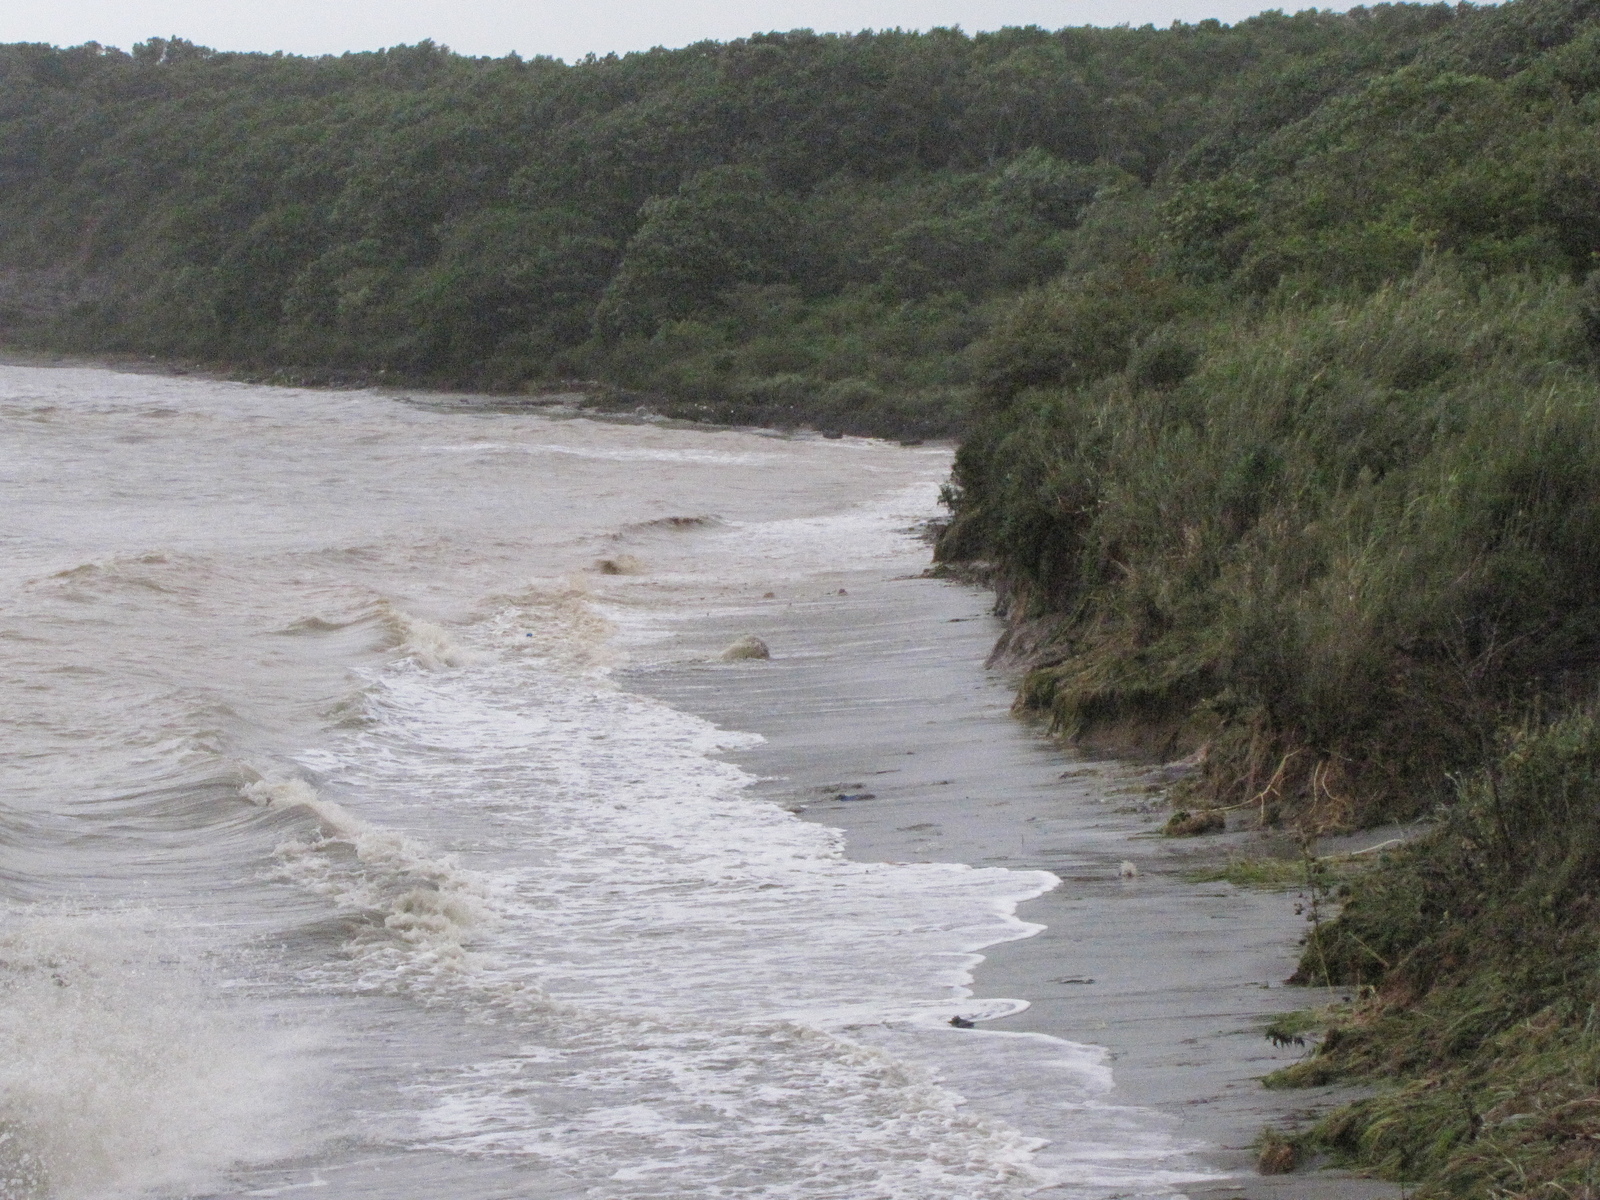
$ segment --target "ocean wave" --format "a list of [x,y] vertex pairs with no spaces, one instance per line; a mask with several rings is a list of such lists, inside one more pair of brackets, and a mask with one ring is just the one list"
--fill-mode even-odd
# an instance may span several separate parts
[[63,1200],[159,1190],[193,1192],[240,1164],[276,1159],[309,1148],[320,1113],[305,1101],[315,1056],[299,1035],[261,1024],[226,1005],[153,914],[12,908],[0,928],[0,1198],[20,1200],[49,1196]]
[[393,638],[392,649],[425,669],[438,670],[465,666],[484,661],[481,656],[460,646],[441,625],[413,616],[383,600],[379,606],[381,620]]
[[393,991],[421,977],[457,976],[473,967],[469,941],[490,929],[499,916],[492,886],[481,876],[464,868],[451,856],[434,854],[414,839],[363,820],[333,801],[325,800],[306,780],[290,778],[252,782],[241,789],[241,796],[265,808],[304,811],[317,821],[314,835],[282,842],[275,851],[281,876],[363,918],[345,945],[346,952],[363,966],[367,983]]
[[[761,739],[715,726],[548,658],[503,655],[472,670],[442,674],[397,665],[374,676],[367,694],[369,722],[300,759],[341,802],[333,805],[302,779],[254,785],[252,800],[316,813],[321,833],[279,849],[285,875],[368,917],[347,940],[348,974],[329,963],[323,985],[400,991],[518,1031],[522,1048],[414,1082],[413,1092],[426,1100],[416,1147],[462,1154],[525,1157],[590,1180],[609,1200],[750,1194],[865,1200],[1009,1200],[1055,1182],[1059,1174],[1035,1160],[1043,1144],[1007,1122],[975,1112],[906,1046],[988,1037],[950,1030],[951,1014],[1014,1012],[1018,1001],[972,1001],[966,986],[981,947],[1031,933],[1014,907],[1057,882],[1049,874],[938,864],[859,864],[844,857],[839,835],[747,794],[752,777],[715,756]],[[1052,1047],[1015,1051],[1016,1062],[1050,1062],[1048,1086],[1086,1109],[1110,1086],[1102,1051],[1049,1040]],[[491,646],[531,615],[522,611],[476,628],[477,645]],[[1139,1172],[1101,1156],[1102,1173],[1132,1180]],[[472,870],[432,845],[471,847]]]

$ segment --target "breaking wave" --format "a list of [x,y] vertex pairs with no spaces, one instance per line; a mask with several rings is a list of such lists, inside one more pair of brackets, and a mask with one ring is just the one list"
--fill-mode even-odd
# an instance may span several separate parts
[[0,1196],[8,1200],[85,1197],[200,1188],[238,1165],[274,1159],[309,1146],[321,1114],[305,1103],[313,1057],[298,1039],[219,1002],[218,992],[149,915],[12,909],[0,933]]

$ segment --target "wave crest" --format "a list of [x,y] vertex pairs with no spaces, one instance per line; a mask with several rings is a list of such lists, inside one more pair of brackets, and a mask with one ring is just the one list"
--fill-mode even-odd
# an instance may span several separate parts
[[498,925],[498,908],[491,888],[482,877],[461,867],[452,856],[434,854],[407,836],[372,825],[336,803],[322,798],[308,781],[294,778],[247,784],[240,793],[251,802],[273,809],[302,809],[317,820],[318,831],[310,837],[284,842],[276,851],[282,875],[366,919],[346,944],[347,953],[379,974],[393,973],[393,981],[402,983],[416,975],[459,975],[472,969],[471,940]]

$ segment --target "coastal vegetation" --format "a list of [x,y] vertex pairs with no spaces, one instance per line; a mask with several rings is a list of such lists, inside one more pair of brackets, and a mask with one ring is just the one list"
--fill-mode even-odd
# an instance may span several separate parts
[[0,46],[0,337],[10,344],[199,362],[260,378],[326,383],[384,381],[516,390],[584,389],[594,401],[714,420],[909,436],[952,435],[967,427],[983,367],[968,351],[1015,297],[1157,231],[1157,177],[1192,147],[1295,120],[1350,80],[1403,64],[1430,34],[1458,19],[1448,6],[1382,6],[1350,16],[1269,14],[1228,27],[1213,21],[1167,29],[1013,29],[970,37],[955,30],[822,35],[801,31],[580,61],[466,58],[429,43],[327,58],[218,53],[177,38],[151,39],[127,52],[101,47]]
[[[1305,877],[1314,916],[1296,979],[1349,998],[1277,1033],[1309,1051],[1273,1085],[1378,1080],[1378,1094],[1263,1146],[1273,1170],[1317,1153],[1418,1184],[1417,1196],[1600,1197],[1600,329],[1600,2],[1511,0],[1498,6],[1394,5],[1157,29],[775,35],[579,62],[467,59],[430,44],[331,58],[220,54],[171,38],[133,48],[0,46],[0,333],[13,345],[182,359],[290,381],[412,381],[530,391],[582,388],[596,405],[645,405],[677,416],[901,436],[961,435],[939,558],[994,582],[1008,620],[1006,659],[1027,669],[1018,700],[1069,739],[1191,761],[1172,832],[1201,836],[1232,819],[1289,828],[1309,848],[1287,868],[1237,862],[1217,877],[1257,885]],[[1309,849],[1326,832],[1421,818],[1429,832],[1357,869],[1336,869]]]
[[1369,824],[1426,819],[1429,832],[1358,873],[1309,880],[1313,921],[1295,981],[1340,989],[1308,1058],[1268,1081],[1277,1086],[1368,1080],[1384,1087],[1301,1132],[1270,1131],[1262,1143],[1262,1169],[1283,1170],[1316,1154],[1416,1184],[1418,1197],[1600,1196],[1600,1077],[1597,1066],[1600,739],[1593,704],[1600,673],[1600,232],[1597,228],[1600,6],[1517,0],[1494,9],[1460,10],[1401,66],[1355,80],[1298,118],[1241,138],[1214,132],[1177,157],[1139,197],[1100,197],[1087,220],[1143,231],[1017,299],[974,346],[981,393],[958,457],[943,557],[988,563],[1028,670],[1019,700],[1067,737],[1194,760],[1178,834],[1210,812],[1288,828],[1306,839]]

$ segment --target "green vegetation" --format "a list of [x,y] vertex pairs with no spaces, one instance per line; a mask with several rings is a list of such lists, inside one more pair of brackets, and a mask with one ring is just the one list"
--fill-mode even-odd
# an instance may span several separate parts
[[1495,9],[1461,10],[1398,67],[1348,80],[1289,121],[1216,126],[1140,191],[1100,195],[1083,222],[1108,234],[1054,279],[1017,297],[971,350],[981,394],[958,458],[942,557],[988,564],[1021,642],[1037,647],[1018,699],[1068,737],[1172,755],[1203,747],[1201,774],[1184,785],[1190,812],[1222,807],[1315,835],[1430,814],[1436,831],[1355,876],[1318,868],[1299,982],[1339,984],[1353,999],[1306,1060],[1271,1079],[1277,1085],[1372,1080],[1379,1093],[1293,1136],[1274,1130],[1261,1143],[1263,1170],[1289,1170],[1313,1151],[1419,1185],[1419,1197],[1600,1197],[1600,1060],[1594,1051],[1600,988],[1600,733],[1588,705],[1600,680],[1600,230],[1600,7],[1563,0],[1514,0]]
[[1315,929],[1301,965],[1301,982],[1339,984],[1361,999],[1332,1016],[1317,1054],[1268,1078],[1273,1086],[1297,1086],[1350,1078],[1397,1078],[1401,1084],[1327,1118],[1295,1139],[1300,1146],[1375,1169],[1392,1178],[1425,1180],[1417,1196],[1593,1196],[1600,1183],[1600,969],[1600,722],[1592,710],[1581,709],[1559,720],[1508,733],[1497,762],[1463,785],[1461,798],[1436,833],[1391,855],[1383,868],[1350,883],[1342,916]]
[[943,557],[993,561],[1013,616],[1054,615],[1054,632],[1021,698],[1078,738],[1137,726],[1161,750],[1206,744],[1205,782],[1214,803],[1257,806],[1267,823],[1293,811],[1318,830],[1416,814],[1449,797],[1448,776],[1485,763],[1501,727],[1537,701],[1555,707],[1587,692],[1600,659],[1600,613],[1591,581],[1600,562],[1596,354],[1598,285],[1581,282],[1600,241],[1591,206],[1562,199],[1585,191],[1600,96],[1576,67],[1600,31],[1584,4],[1520,2],[1458,16],[1401,68],[1359,81],[1302,117],[1252,139],[1217,132],[1192,148],[1151,190],[1099,198],[1084,223],[1143,234],[1099,242],[1096,260],[1018,298],[973,351],[983,385],[978,419],[959,454]]
[[1143,236],[1133,225],[1108,233],[1105,214],[1156,221],[1154,181],[1173,159],[1205,140],[1298,116],[1345,82],[1406,61],[1429,34],[1457,19],[1449,7],[1382,6],[1353,16],[1269,14],[1228,28],[1214,21],[1168,29],[1013,29],[970,37],[951,30],[824,35],[802,31],[577,62],[463,58],[431,43],[331,58],[216,53],[176,38],[144,42],[128,54],[95,46],[0,45],[0,336],[14,345],[151,355],[223,365],[253,376],[328,383],[378,379],[521,390],[591,381],[598,402],[650,405],[683,416],[922,437],[956,432],[968,423],[979,368],[967,350],[1015,295],[1095,256],[1107,238]]
[[[955,514],[942,549],[995,559],[1014,611],[1072,614],[1022,695],[1071,736],[1131,721],[1159,729],[1174,746],[1210,742],[1204,777],[1216,802],[1259,806],[1269,823],[1286,802],[1312,809],[1319,829],[1415,815],[1440,799],[1447,774],[1480,763],[1500,723],[1535,695],[1577,694],[1589,683],[1600,642],[1600,597],[1591,584],[1600,562],[1600,385],[1587,361],[1577,286],[1522,270],[1495,275],[1456,260],[1434,258],[1404,278],[1360,295],[1276,296],[1211,317],[1160,325],[1194,347],[1194,369],[1175,386],[1143,384],[1134,360],[1075,388],[1030,388],[998,401],[959,451]],[[1092,284],[1055,303],[1125,309],[1137,283]],[[1124,339],[1141,349],[1156,339],[1156,330]],[[1118,317],[1076,323],[1099,334]],[[1167,314],[1139,305],[1152,324]]]
[[1231,859],[1223,865],[1196,869],[1185,873],[1185,879],[1194,883],[1228,882],[1238,887],[1268,890],[1287,890],[1307,885],[1305,862],[1299,859],[1269,858]]
[[[1031,666],[1018,699],[1065,736],[1170,755],[1196,750],[1174,833],[1204,833],[1223,812],[1315,836],[1380,821],[1432,815],[1435,831],[1363,869],[1304,856],[1311,929],[1298,978],[1349,991],[1314,1050],[1273,1084],[1368,1078],[1384,1089],[1305,1131],[1263,1137],[1262,1168],[1285,1171],[1314,1151],[1422,1184],[1418,1196],[1600,1198],[1600,717],[1600,438],[1600,5],[1593,0],[1511,0],[1495,7],[1404,5],[1139,29],[818,36],[805,31],[576,63],[464,59],[431,44],[325,59],[213,53],[174,38],[134,48],[0,46],[0,333],[13,344],[178,357],[312,381],[391,379],[534,391],[583,383],[600,400],[707,419],[913,436],[962,433],[939,555],[950,575],[993,580]],[[1241,861],[1219,877],[1261,886],[1288,868]]]
[[1331,1016],[1336,1010],[1336,1005],[1324,1008],[1295,1010],[1278,1014],[1268,1023],[1264,1031],[1268,1039],[1279,1044],[1304,1044],[1309,1038],[1326,1032]]

